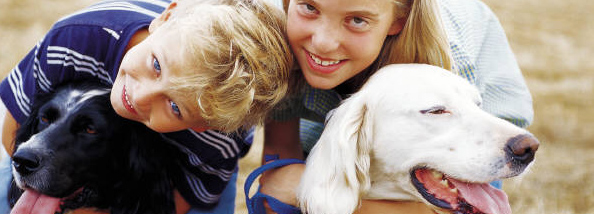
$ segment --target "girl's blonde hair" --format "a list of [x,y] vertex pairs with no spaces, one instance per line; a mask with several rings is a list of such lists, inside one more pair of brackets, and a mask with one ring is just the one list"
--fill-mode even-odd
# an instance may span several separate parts
[[163,26],[167,25],[180,29],[180,37],[183,44],[187,44],[185,52],[186,60],[193,64],[191,75],[172,80],[176,92],[181,93],[189,99],[193,99],[199,109],[200,116],[207,121],[209,127],[214,127],[222,131],[231,132],[243,127],[247,127],[262,123],[268,111],[274,107],[285,95],[288,87],[289,70],[293,62],[293,58],[286,40],[286,21],[285,14],[279,9],[263,0],[182,0],[170,18]]
[[403,63],[421,63],[439,66],[451,71],[451,56],[450,49],[445,30],[442,23],[439,11],[437,0],[393,0],[396,5],[396,20],[406,18],[406,22],[403,29],[399,34],[387,37],[377,61],[372,69],[376,70],[388,64]]
[[[349,86],[355,86],[349,90],[356,90],[376,71],[380,68],[389,64],[406,63],[420,63],[429,64],[441,67],[448,70],[452,70],[452,58],[450,49],[445,30],[442,23],[437,0],[391,0],[395,5],[395,22],[403,19],[407,19],[401,32],[395,35],[387,36],[377,59],[368,68],[349,80]],[[289,0],[283,0],[283,5],[285,12],[288,10]],[[301,77],[298,83],[292,83],[298,85],[303,81]]]

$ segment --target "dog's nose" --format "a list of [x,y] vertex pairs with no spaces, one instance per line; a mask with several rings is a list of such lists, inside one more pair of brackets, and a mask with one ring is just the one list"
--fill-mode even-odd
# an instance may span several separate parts
[[37,171],[40,166],[40,157],[35,154],[31,152],[24,152],[18,151],[12,157],[13,161],[13,165],[17,172],[21,174],[22,175],[27,175],[33,172]]
[[511,158],[513,164],[520,164],[525,165],[530,163],[534,158],[535,153],[538,149],[539,145],[539,141],[531,135],[527,134],[522,134],[509,139],[506,145],[506,151],[507,155]]

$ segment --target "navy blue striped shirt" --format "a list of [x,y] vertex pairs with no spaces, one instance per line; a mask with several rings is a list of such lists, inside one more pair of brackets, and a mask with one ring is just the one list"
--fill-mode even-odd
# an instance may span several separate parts
[[[159,0],[147,0],[125,1],[116,0],[102,2],[62,18],[56,22],[46,35],[25,57],[0,84],[1,99],[17,122],[21,123],[29,116],[35,93],[52,92],[55,86],[68,81],[86,79],[98,80],[111,85],[116,76],[126,47],[133,34],[140,29],[148,27],[151,21],[167,7],[170,2]],[[237,166],[239,155],[245,145],[241,137],[237,135],[227,135],[211,130],[200,133],[189,130],[163,134],[163,136],[179,148],[181,156],[177,161],[181,166],[174,176],[173,183],[185,199],[194,207],[207,208],[215,205]]]

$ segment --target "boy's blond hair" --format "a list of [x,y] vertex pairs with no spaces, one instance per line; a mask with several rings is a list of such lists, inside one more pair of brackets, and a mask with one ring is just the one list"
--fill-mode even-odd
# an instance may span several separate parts
[[286,38],[286,16],[281,10],[263,0],[183,0],[178,2],[178,10],[172,13],[171,17],[163,26],[174,27],[179,29],[181,39],[186,48],[186,60],[193,65],[191,75],[172,80],[174,90],[195,101],[197,106],[200,110],[200,117],[204,118],[209,127],[214,127],[221,131],[232,132],[242,127],[247,127],[262,123],[268,111],[274,107],[285,95],[288,87],[289,70],[293,62],[291,53]]

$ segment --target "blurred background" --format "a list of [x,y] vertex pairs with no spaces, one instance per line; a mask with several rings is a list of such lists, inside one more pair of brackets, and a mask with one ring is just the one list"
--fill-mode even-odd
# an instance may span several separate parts
[[[511,45],[516,55],[534,99],[535,121],[528,129],[541,140],[541,146],[537,155],[535,164],[525,176],[504,181],[504,189],[508,194],[514,213],[522,214],[535,213],[594,213],[594,153],[594,70],[594,39],[594,0],[527,0],[517,1],[483,0],[498,16],[508,36]],[[66,14],[98,1],[95,0],[0,0],[0,77],[4,77],[46,32],[54,21]],[[237,213],[246,213],[243,207],[243,181],[249,172],[259,164],[261,132],[256,137],[256,144],[248,155],[240,161],[240,177],[238,184]]]

